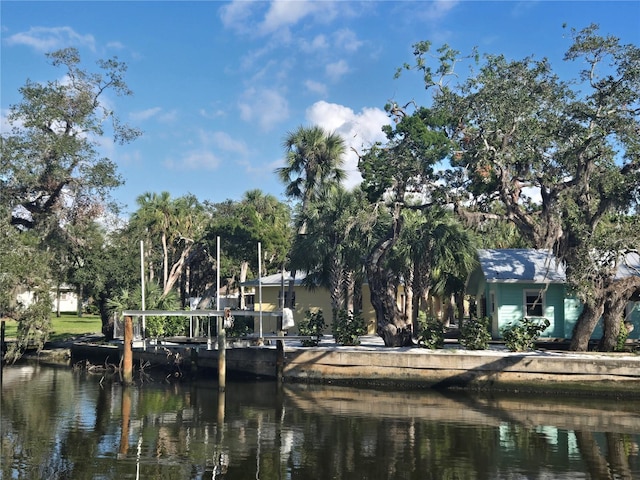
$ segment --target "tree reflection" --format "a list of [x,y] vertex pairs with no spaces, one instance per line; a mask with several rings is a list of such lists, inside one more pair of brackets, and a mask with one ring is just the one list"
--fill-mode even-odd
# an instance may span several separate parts
[[4,478],[202,479],[209,478],[257,479],[323,479],[396,478],[429,480],[510,478],[516,476],[534,478],[543,476],[564,479],[586,476],[596,479],[629,479],[639,476],[640,409],[637,402],[618,402],[616,412],[606,408],[607,403],[536,399],[442,395],[435,392],[384,392],[332,387],[290,386],[280,390],[268,382],[230,383],[221,395],[214,383],[172,384],[162,381],[124,389],[117,383],[102,382],[71,371],[44,369],[16,383],[3,385],[1,426],[3,431],[0,475]]

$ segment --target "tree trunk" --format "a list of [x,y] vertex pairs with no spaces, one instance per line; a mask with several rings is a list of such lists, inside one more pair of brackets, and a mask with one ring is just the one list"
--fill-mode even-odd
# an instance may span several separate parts
[[355,295],[356,285],[355,276],[353,271],[349,270],[350,271],[345,272],[345,302],[346,310],[349,312],[355,313]]
[[412,327],[412,333],[416,331],[414,327],[414,319],[416,315],[414,311],[414,302],[413,300],[414,296],[415,270],[412,264],[409,269],[407,277],[405,280],[404,293],[405,291],[404,306],[404,313],[409,322]]
[[238,304],[240,310],[244,310],[246,308],[245,295],[245,288],[243,284],[246,280],[246,278],[249,266],[249,262],[245,261],[241,261],[240,268],[239,285],[240,283],[239,292],[239,300]]
[[363,280],[361,276],[357,276],[354,280],[353,303],[353,312],[361,312],[363,308]]
[[169,261],[167,241],[166,235],[164,232],[162,235],[163,261],[163,288],[166,293],[171,288],[167,288],[169,267],[168,265]]
[[100,293],[97,300],[100,313],[102,324],[102,332],[105,337],[105,340],[108,341],[113,340],[113,326],[113,317],[110,312],[108,308],[108,296],[104,293]]
[[408,346],[413,344],[410,324],[397,306],[396,291],[392,284],[384,264],[385,258],[397,241],[402,223],[399,207],[395,209],[392,225],[386,237],[380,240],[370,253],[365,262],[367,277],[369,283],[372,305],[376,313],[377,334],[383,339],[385,346],[389,347]]
[[77,315],[78,317],[82,317],[83,312],[82,311],[82,304],[83,290],[82,285],[78,285],[77,288],[77,303],[76,307],[77,311]]
[[56,317],[60,318],[59,317],[61,316],[60,301],[61,294],[60,291],[60,285],[58,284],[56,288]]
[[460,292],[459,292],[455,294],[454,295],[456,302],[458,313],[458,321],[457,326],[459,330],[462,327],[465,316],[464,305],[464,294]]
[[602,316],[604,309],[604,300],[601,295],[584,303],[583,309],[574,329],[573,336],[570,345],[570,350],[575,351],[587,351],[590,338],[598,322]]
[[618,337],[621,329],[621,325],[624,321],[625,310],[628,303],[632,299],[634,294],[640,286],[640,278],[636,277],[629,277],[621,279],[615,280],[609,285],[604,306],[604,333],[599,345],[599,351],[614,351],[617,346]]
[[340,309],[344,309],[345,302],[344,298],[343,281],[343,271],[338,256],[333,256],[330,272],[330,293],[332,308],[332,319],[335,325],[337,314]]
[[177,262],[172,266],[170,274],[165,280],[165,283],[163,291],[163,296],[168,294],[174,286],[177,281],[180,277],[184,267],[188,264],[188,259],[191,253],[192,245],[188,245],[182,252]]

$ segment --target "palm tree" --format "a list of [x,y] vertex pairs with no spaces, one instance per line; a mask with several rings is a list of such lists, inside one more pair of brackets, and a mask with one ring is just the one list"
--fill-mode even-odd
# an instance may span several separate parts
[[363,198],[359,190],[352,192],[338,187],[308,205],[307,213],[302,216],[302,222],[308,226],[308,235],[300,235],[295,238],[291,251],[291,264],[293,269],[304,270],[307,274],[304,284],[309,288],[320,286],[326,287],[330,292],[333,317],[340,309],[353,310],[348,305],[353,303],[353,281],[359,265],[361,271],[364,253],[361,249],[362,243],[357,240],[357,217],[362,211]]
[[[305,234],[307,226],[304,217],[312,202],[322,197],[333,188],[340,185],[346,176],[345,172],[341,168],[346,147],[344,140],[337,133],[328,133],[319,126],[315,126],[307,128],[301,126],[295,131],[287,134],[283,143],[287,155],[286,166],[276,169],[277,174],[285,185],[285,194],[291,198],[301,200],[300,215],[297,223],[299,234]],[[292,279],[289,285],[289,298],[293,298],[293,288],[295,273],[295,269],[291,268]]]
[[283,143],[287,155],[286,166],[277,169],[276,172],[281,180],[285,185],[285,194],[291,198],[301,200],[301,212],[306,212],[310,202],[320,197],[329,189],[339,184],[345,179],[346,175],[342,169],[343,157],[346,151],[345,141],[336,133],[328,133],[319,126],[315,126],[307,128],[301,126],[296,130],[287,134]]
[[[159,194],[147,192],[137,197],[136,202],[139,207],[132,217],[133,223],[137,223],[142,227],[146,229],[148,236],[152,239],[160,235],[163,255],[163,289],[167,284],[169,273],[169,264],[168,237],[173,215],[172,201],[169,192],[166,191]],[[152,270],[149,277],[153,277]]]
[[476,263],[476,244],[473,235],[460,224],[450,213],[439,208],[432,208],[422,211],[403,211],[404,224],[399,241],[390,259],[400,275],[404,278],[406,298],[406,315],[412,322],[415,333],[417,326],[418,312],[424,305],[430,295],[446,298],[456,297],[458,307],[461,311],[462,301],[466,279]]

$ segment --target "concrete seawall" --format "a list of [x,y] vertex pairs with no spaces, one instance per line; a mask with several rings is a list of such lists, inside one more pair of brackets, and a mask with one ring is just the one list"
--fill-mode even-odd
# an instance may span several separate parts
[[[366,337],[359,347],[338,346],[329,341],[324,341],[317,347],[301,347],[290,341],[285,347],[283,377],[285,382],[326,383],[386,387],[557,392],[635,396],[640,397],[640,355],[560,352],[541,350],[525,353],[514,353],[501,349],[478,351],[467,351],[452,345],[440,350],[429,350],[416,347],[386,348],[375,337]],[[147,361],[151,365],[196,372],[216,378],[218,352],[203,345],[159,345],[143,349],[134,347],[134,365]],[[227,348],[226,359],[228,374],[275,379],[277,356],[275,345]],[[71,349],[73,362],[86,358],[95,360],[108,354],[110,363],[117,363],[114,346],[87,345],[77,344]]]

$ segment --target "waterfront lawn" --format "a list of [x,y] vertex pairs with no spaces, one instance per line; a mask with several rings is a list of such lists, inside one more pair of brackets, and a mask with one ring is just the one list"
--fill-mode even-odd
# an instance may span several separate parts
[[[62,313],[59,318],[53,313],[51,317],[52,323],[52,329],[49,340],[51,342],[56,342],[68,340],[86,334],[100,333],[102,329],[102,323],[99,315],[84,314],[81,318],[74,313]],[[17,332],[17,322],[6,318],[5,325],[5,339],[12,339],[16,338]]]

